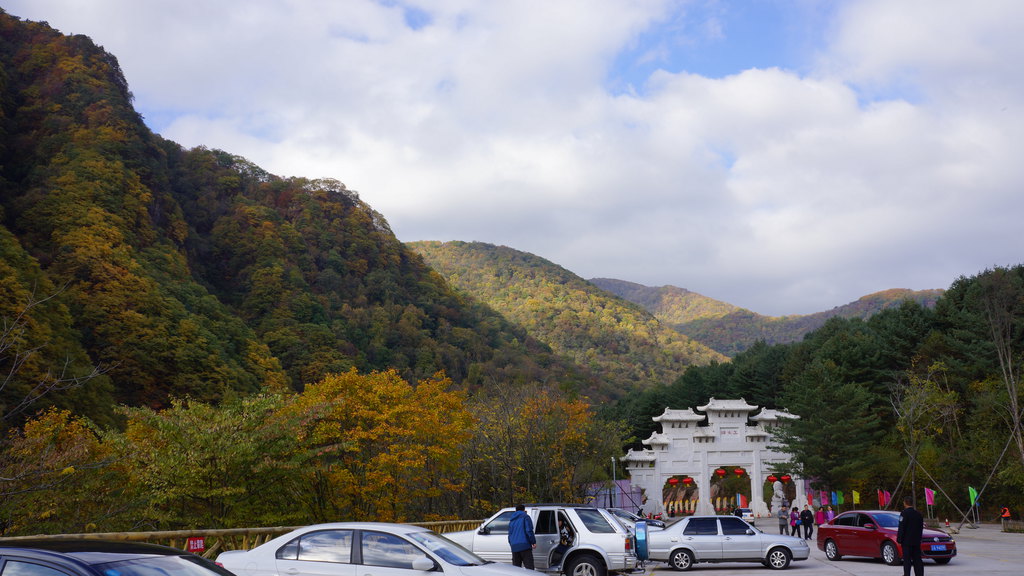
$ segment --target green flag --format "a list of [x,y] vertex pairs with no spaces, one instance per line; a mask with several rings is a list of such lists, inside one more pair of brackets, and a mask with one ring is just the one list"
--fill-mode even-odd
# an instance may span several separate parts
[[845,504],[845,501],[844,496],[842,491],[837,491],[837,504],[841,504],[839,505]]
[[977,492],[974,488],[969,486],[968,488],[969,490],[970,500],[971,506],[974,506],[977,500]]

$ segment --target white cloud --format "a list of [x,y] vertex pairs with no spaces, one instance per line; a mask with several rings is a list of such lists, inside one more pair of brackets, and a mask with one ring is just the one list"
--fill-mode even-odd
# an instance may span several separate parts
[[[1024,173],[1012,154],[1021,148],[1024,87],[1016,70],[1024,49],[1014,25],[1024,19],[1024,3],[981,1],[841,1],[826,29],[826,43],[813,49],[814,72],[803,76],[781,68],[749,69],[715,80],[677,70],[656,71],[638,93],[612,94],[605,85],[618,55],[634,49],[639,35],[655,29],[682,35],[675,23],[692,2],[480,2],[453,0],[430,2],[311,1],[7,0],[8,13],[47,21],[67,33],[85,33],[118,57],[140,108],[163,135],[189,146],[204,144],[242,155],[277,174],[338,178],[385,215],[401,239],[482,240],[537,253],[585,277],[610,276],[654,285],[675,284],[767,314],[807,313],[826,309],[890,287],[945,288],[956,276],[1021,260],[1015,217],[1022,212]],[[729,10],[713,9],[717,42],[730,42]],[[677,36],[647,45],[679,47],[687,38]]]

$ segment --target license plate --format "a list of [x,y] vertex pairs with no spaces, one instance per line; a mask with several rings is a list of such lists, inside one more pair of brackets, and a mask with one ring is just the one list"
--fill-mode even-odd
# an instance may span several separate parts
[[931,546],[931,551],[935,552],[940,551],[946,551],[947,549],[946,545],[942,544],[935,544]]

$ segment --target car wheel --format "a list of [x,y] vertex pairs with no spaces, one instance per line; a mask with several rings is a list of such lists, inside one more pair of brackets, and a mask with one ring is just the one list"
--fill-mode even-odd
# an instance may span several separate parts
[[606,576],[607,573],[606,568],[599,558],[591,554],[583,554],[573,558],[569,563],[564,572],[567,576]]
[[771,568],[777,570],[785,569],[789,566],[791,559],[791,554],[786,548],[777,547],[770,550],[766,558],[766,565]]
[[882,558],[885,563],[890,566],[895,566],[901,562],[895,546],[892,542],[888,541],[883,544],[881,550]]
[[825,553],[827,558],[831,561],[836,561],[841,560],[842,556],[839,554],[837,544],[832,540],[830,539],[825,541]]
[[951,558],[936,558],[934,559],[936,563],[936,564],[943,565],[944,565],[948,564],[951,560]]
[[694,565],[694,559],[692,553],[687,550],[677,550],[670,555],[669,564],[673,569],[681,571],[689,570]]

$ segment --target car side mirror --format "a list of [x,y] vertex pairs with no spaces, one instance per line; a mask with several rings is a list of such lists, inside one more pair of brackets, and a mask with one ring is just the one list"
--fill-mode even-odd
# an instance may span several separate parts
[[419,571],[432,571],[435,567],[434,561],[429,558],[425,556],[415,558],[412,562],[412,569]]
[[755,533],[753,529],[749,528],[746,530],[746,534],[749,535],[754,535]]
[[486,526],[481,526],[479,530],[478,531],[479,534],[484,535],[488,535],[490,532],[489,528]]
[[872,523],[867,523],[863,525],[864,528],[874,530],[876,529],[876,525]]

